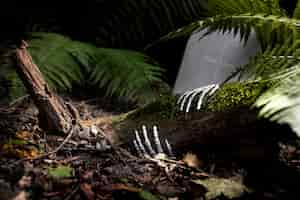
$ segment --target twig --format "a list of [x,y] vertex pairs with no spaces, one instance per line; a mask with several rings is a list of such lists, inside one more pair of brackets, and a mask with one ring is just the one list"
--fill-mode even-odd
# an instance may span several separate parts
[[13,101],[8,105],[10,106],[14,106],[18,103],[29,97],[29,95],[25,95],[23,96],[22,96]]
[[41,155],[34,158],[25,158],[17,161],[11,164],[19,164],[20,162],[29,161],[38,160],[49,156],[58,152],[68,141],[72,136],[74,132],[74,127],[76,126],[72,126],[70,129],[70,130],[67,136],[59,146],[54,150],[47,153]]

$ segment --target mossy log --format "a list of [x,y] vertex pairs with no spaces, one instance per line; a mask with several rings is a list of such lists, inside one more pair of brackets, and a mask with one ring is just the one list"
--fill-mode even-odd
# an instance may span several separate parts
[[[133,152],[135,151],[133,141],[135,138],[134,130],[138,130],[142,133],[142,125],[146,125],[148,130],[148,135],[153,145],[152,128],[153,124],[157,126],[161,140],[167,139],[172,146],[177,158],[182,158],[186,152],[191,152],[197,155],[204,167],[209,167],[211,162],[218,166],[218,165],[230,167],[233,163],[237,163],[248,171],[247,182],[252,183],[257,183],[258,177],[261,184],[266,185],[277,183],[284,185],[294,191],[298,191],[298,182],[300,175],[299,171],[293,167],[288,166],[286,161],[282,161],[281,155],[282,153],[279,143],[284,143],[288,141],[296,141],[297,138],[288,125],[280,125],[262,118],[258,118],[258,110],[251,107],[254,102],[261,92],[268,88],[271,83],[247,83],[245,88],[240,84],[235,84],[231,83],[219,91],[209,103],[205,105],[204,110],[188,113],[180,112],[176,103],[176,98],[172,96],[163,96],[160,100],[149,105],[131,112],[111,119],[110,136],[113,143],[129,149]],[[162,147],[166,150],[166,145]]]
[[[167,139],[179,156],[188,151],[197,152],[201,154],[208,152],[216,153],[224,158],[235,159],[244,162],[262,161],[267,162],[275,157],[278,152],[278,141],[285,138],[294,137],[294,135],[288,126],[279,125],[264,119],[258,119],[257,110],[250,107],[262,91],[267,88],[266,83],[261,84],[255,83],[251,84],[247,83],[245,88],[240,85],[231,83],[218,92],[211,100],[211,104],[207,104],[203,111],[196,111],[188,113],[180,112],[176,103],[176,98],[172,96],[164,96],[158,101],[125,115],[116,117],[112,121],[112,130],[114,130],[110,137],[115,144],[119,144],[129,148],[134,148],[133,141],[135,138],[134,130],[142,131],[142,125],[146,125],[149,134],[150,140],[153,140],[152,135],[152,128],[155,124],[159,130],[159,134],[162,139]],[[237,97],[238,93],[242,96]],[[233,93],[230,97],[230,92]]]
[[133,141],[135,138],[134,130],[138,130],[141,132],[142,125],[146,125],[148,129],[150,140],[153,140],[152,135],[152,125],[158,126],[160,137],[168,140],[178,155],[188,151],[200,153],[211,152],[223,155],[228,158],[238,159],[244,161],[266,161],[274,156],[278,150],[278,141],[283,138],[287,137],[287,133],[291,133],[288,127],[275,124],[262,119],[257,119],[257,114],[254,110],[250,110],[246,108],[241,109],[221,112],[206,112],[192,113],[188,116],[181,114],[172,119],[168,119],[160,121],[152,122],[141,121],[136,123],[128,119],[117,125],[114,125],[118,139],[123,145],[130,148],[133,147]]

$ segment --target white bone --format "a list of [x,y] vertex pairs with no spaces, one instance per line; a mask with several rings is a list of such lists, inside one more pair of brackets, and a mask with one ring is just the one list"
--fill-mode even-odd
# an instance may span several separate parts
[[133,142],[136,150],[139,156],[139,157],[143,157],[143,154],[139,146],[140,145],[138,145],[136,140],[133,141]]
[[161,145],[158,132],[157,127],[158,126],[153,126],[153,130],[154,140],[158,153],[164,153]]
[[202,105],[203,105],[203,101],[207,93],[208,93],[210,89],[211,88],[208,87],[204,88],[204,90],[202,90],[202,92],[200,96],[199,97],[198,103],[197,106],[197,110],[200,110]]
[[142,128],[145,141],[145,143],[149,150],[151,155],[154,156],[156,154],[152,147],[150,140],[149,140],[146,128],[145,124],[144,126],[143,124]]
[[148,155],[148,154],[145,149],[145,148],[142,143],[141,140],[140,136],[139,135],[137,130],[135,130],[135,134],[138,146],[139,146],[144,156],[147,155]]
[[167,139],[165,139],[165,143],[167,147],[167,149],[169,153],[169,154],[171,157],[175,157],[173,152],[172,149],[171,145],[170,144]]
[[208,95],[210,96],[214,94],[219,88],[219,85],[217,84],[215,84],[211,90]]
[[195,90],[192,95],[189,99],[188,103],[186,107],[186,111],[188,114],[189,111],[193,100],[197,94],[201,93],[201,90]]
[[185,103],[187,99],[193,92],[193,89],[192,91],[188,91],[185,93],[184,93],[182,101],[181,100],[180,110],[183,111]]

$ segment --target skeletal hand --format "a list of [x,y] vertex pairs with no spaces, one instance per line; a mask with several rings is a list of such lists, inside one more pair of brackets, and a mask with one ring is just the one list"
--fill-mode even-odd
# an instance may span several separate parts
[[180,110],[183,111],[186,103],[185,112],[189,112],[193,101],[196,96],[199,95],[197,105],[197,110],[200,110],[202,105],[203,105],[204,99],[205,98],[210,97],[219,89],[219,85],[217,84],[211,84],[213,85],[209,85],[194,89],[186,92],[178,98],[177,104],[180,104]]
[[135,148],[139,156],[142,157],[162,158],[167,158],[167,157],[171,158],[175,158],[170,144],[167,139],[164,140],[166,148],[167,148],[167,153],[163,150],[159,136],[158,129],[157,131],[157,126],[153,126],[153,132],[154,144],[155,148],[153,148],[149,138],[148,135],[147,130],[145,125],[143,125],[142,128],[142,133],[143,137],[141,137],[141,135],[136,129],[135,132],[135,138],[133,142]]

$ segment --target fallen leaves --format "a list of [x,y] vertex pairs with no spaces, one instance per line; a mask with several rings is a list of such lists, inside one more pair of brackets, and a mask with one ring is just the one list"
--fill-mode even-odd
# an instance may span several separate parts
[[193,182],[200,185],[204,186],[207,190],[207,192],[205,196],[207,200],[215,199],[221,196],[222,195],[226,196],[228,199],[232,199],[241,197],[244,193],[248,192],[252,191],[251,190],[241,183],[238,182],[230,179],[220,178],[206,178],[208,179],[200,180],[194,180]]
[[17,158],[32,158],[36,157],[39,153],[39,151],[36,147],[36,146],[29,144],[24,140],[14,139],[10,139],[8,142],[0,146],[0,148],[1,154]]

